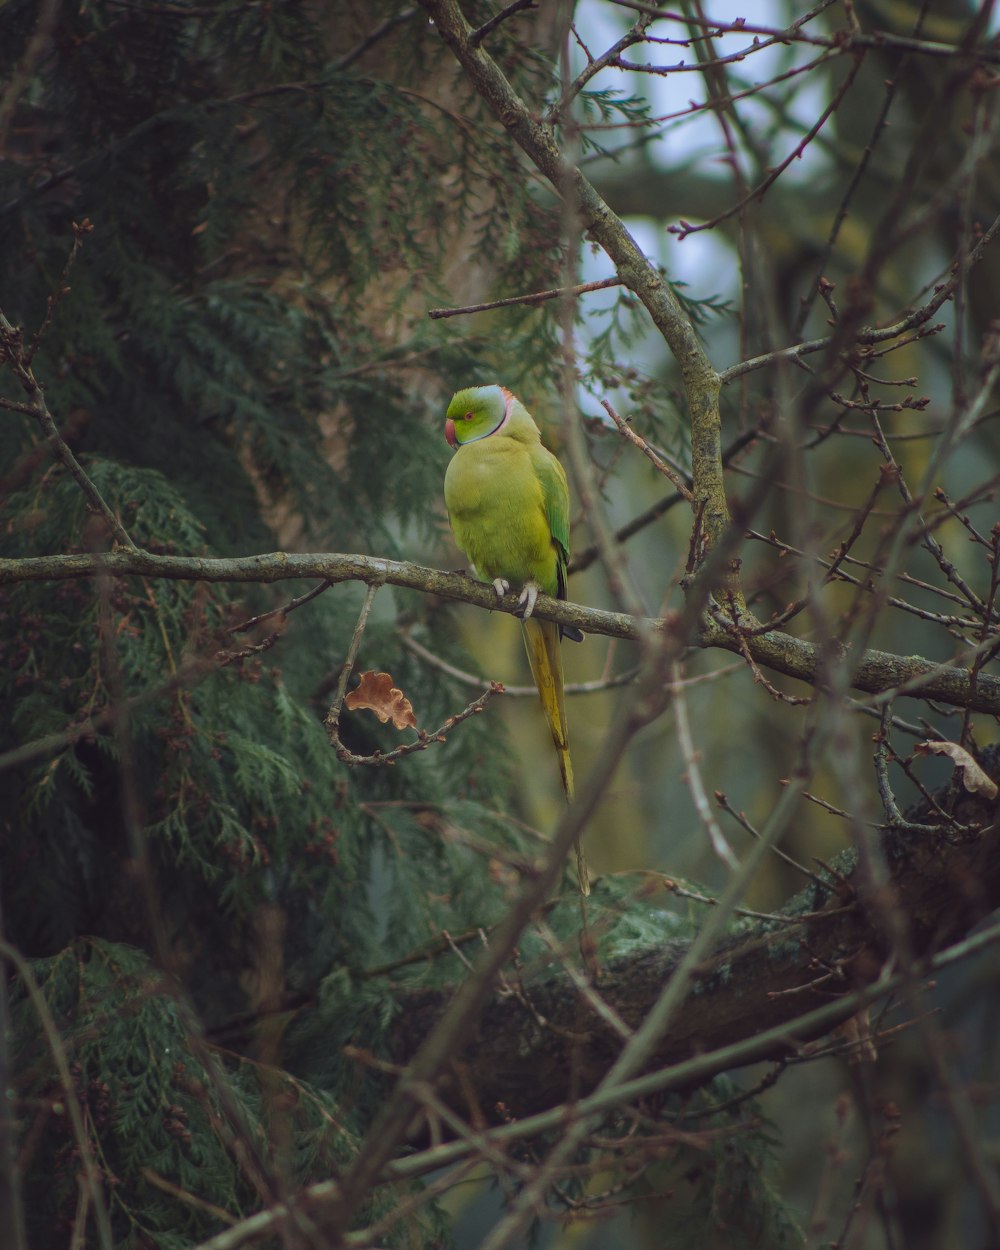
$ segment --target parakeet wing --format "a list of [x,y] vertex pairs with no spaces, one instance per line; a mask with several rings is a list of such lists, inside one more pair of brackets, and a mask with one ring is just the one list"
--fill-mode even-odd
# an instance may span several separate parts
[[559,597],[565,597],[566,565],[568,561],[570,520],[568,487],[565,472],[557,459],[542,446],[534,458],[534,468],[543,491],[543,504],[550,533],[556,545],[559,565]]

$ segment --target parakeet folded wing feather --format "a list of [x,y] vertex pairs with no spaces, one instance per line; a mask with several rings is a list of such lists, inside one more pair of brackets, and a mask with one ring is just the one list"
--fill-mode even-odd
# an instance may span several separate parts
[[[569,556],[569,538],[570,524],[568,488],[565,473],[560,462],[545,447],[540,447],[533,458],[535,471],[542,486],[545,512],[552,540],[556,548],[557,558],[557,586],[556,597],[565,600],[567,596],[567,568]],[[574,626],[560,626],[558,636],[582,643],[584,634]]]

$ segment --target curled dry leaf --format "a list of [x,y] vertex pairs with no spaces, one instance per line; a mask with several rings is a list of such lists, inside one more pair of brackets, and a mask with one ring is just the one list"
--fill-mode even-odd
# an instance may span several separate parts
[[963,770],[963,782],[965,789],[971,793],[979,793],[988,799],[995,799],[998,794],[998,786],[983,770],[976,760],[966,749],[951,741],[929,740],[916,746],[915,751],[921,754],[942,754],[951,758],[956,768]]
[[359,685],[345,697],[345,705],[349,710],[370,709],[383,724],[391,719],[395,729],[417,728],[417,721],[410,702],[399,689],[394,686],[390,674],[384,672],[366,671],[360,674]]

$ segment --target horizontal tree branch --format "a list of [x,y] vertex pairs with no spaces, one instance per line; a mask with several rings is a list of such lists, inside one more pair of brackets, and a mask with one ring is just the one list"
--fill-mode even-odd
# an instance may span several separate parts
[[[762,921],[723,941],[699,970],[695,986],[656,1051],[648,1068],[665,1067],[727,1047],[725,1065],[706,1064],[699,1080],[740,1063],[796,1056],[802,1043],[825,1034],[837,1022],[827,1014],[802,1024],[801,1017],[880,980],[891,952],[878,917],[887,897],[906,928],[906,945],[917,962],[903,976],[921,977],[931,957],[963,938],[1000,903],[1000,832],[994,800],[963,794],[954,813],[967,833],[943,826],[938,834],[920,831],[937,819],[929,809],[913,816],[921,828],[890,830],[883,839],[892,882],[881,903],[869,909],[864,871],[856,862],[792,898],[781,910],[785,922]],[[621,1048],[621,1039],[578,992],[564,971],[549,971],[523,983],[523,994],[497,994],[481,1015],[477,1036],[456,1061],[463,1077],[450,1092],[453,1105],[468,1115],[470,1091],[482,1111],[493,1118],[502,1102],[504,1116],[522,1117],[583,1096],[597,1085]],[[666,937],[659,947],[642,949],[608,962],[596,989],[609,1008],[634,1029],[640,1025],[687,949],[687,941]],[[404,1064],[451,995],[446,987],[402,992],[394,1036],[394,1059]],[[732,1047],[776,1028],[766,1048],[750,1047],[744,1060]],[[848,1001],[842,1019],[856,1010]]]
[[[461,1162],[485,1148],[501,1148],[565,1126],[573,1120],[622,1106],[629,1102],[698,1084],[723,1071],[770,1058],[777,1047],[789,1044],[793,1032],[784,1024],[733,1044],[626,1082],[609,1093],[599,1092],[572,1103],[572,1107],[562,1104],[465,1137],[452,1139],[389,1161],[381,1178],[386,1183],[420,1177]],[[294,1204],[280,1203],[256,1213],[197,1246],[193,1250],[237,1250],[285,1226],[295,1210],[320,1208],[338,1196],[338,1181],[326,1180],[310,1185],[297,1196]],[[819,1036],[845,1018],[893,990],[904,979],[899,974],[882,976],[879,980],[796,1017],[796,1037]],[[995,946],[1000,938],[1000,927],[995,925],[951,947],[929,961],[928,971],[935,973]]]
[[[323,579],[333,583],[356,581],[369,585],[393,585],[517,616],[520,608],[515,592],[498,601],[492,586],[461,574],[361,554],[272,552],[252,556],[219,558],[154,554],[140,550],[117,550],[102,554],[59,554],[18,559],[0,558],[0,586],[29,581],[55,581],[98,576],[137,576],[170,580],[260,584],[292,580]],[[868,649],[858,656],[850,684],[854,689],[875,695],[901,693],[987,713],[1000,714],[1000,677],[949,665],[936,664],[924,658]],[[686,640],[690,645],[750,655],[759,665],[814,686],[821,681],[828,655],[814,644],[777,630],[742,636],[706,616],[699,624],[698,635]],[[539,595],[534,615],[593,634],[637,641],[653,632],[674,629],[678,618],[640,618]]]

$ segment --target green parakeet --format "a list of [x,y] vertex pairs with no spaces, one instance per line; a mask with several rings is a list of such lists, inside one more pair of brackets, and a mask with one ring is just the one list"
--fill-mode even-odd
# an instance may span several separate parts
[[[573,775],[568,738],[560,641],[562,635],[582,640],[581,632],[531,618],[538,592],[565,599],[569,548],[569,497],[565,472],[556,457],[542,445],[538,428],[523,404],[503,386],[491,385],[462,389],[453,396],[446,413],[445,436],[456,452],[445,475],[445,501],[455,539],[483,578],[492,581],[499,598],[513,587],[520,589],[523,629],[530,666],[558,756],[562,781],[567,800],[573,797]],[[588,894],[589,882],[582,856],[578,853],[581,889]]]

